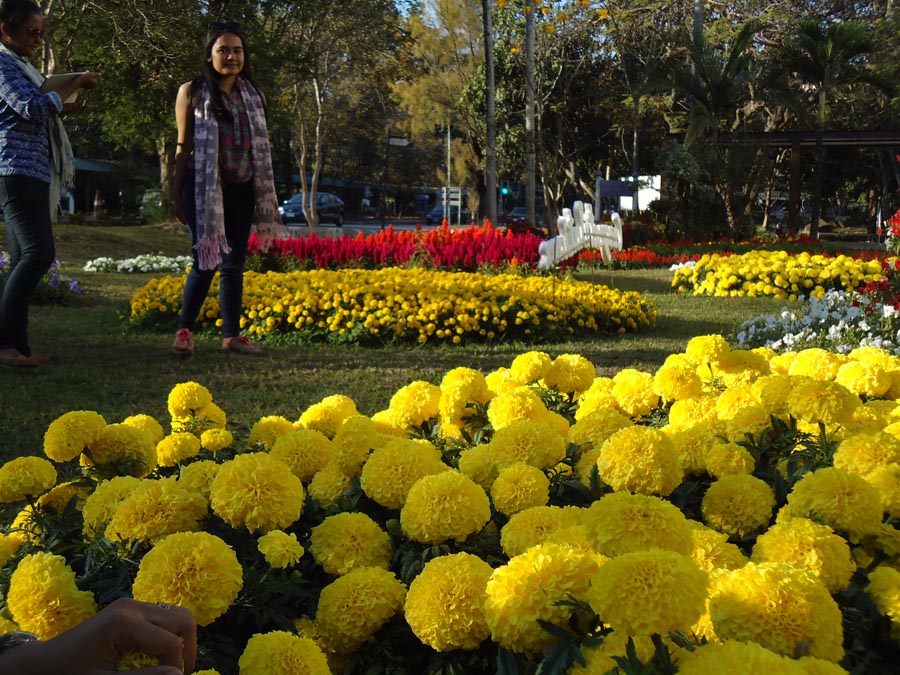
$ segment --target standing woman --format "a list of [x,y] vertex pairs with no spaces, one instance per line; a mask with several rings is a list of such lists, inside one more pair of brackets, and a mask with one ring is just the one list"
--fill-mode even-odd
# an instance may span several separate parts
[[63,101],[80,89],[96,87],[99,73],[85,73],[56,91],[41,94],[40,87],[45,79],[29,61],[43,41],[43,15],[39,6],[31,0],[1,0],[0,5],[0,197],[10,249],[11,267],[0,297],[0,364],[17,367],[34,367],[47,359],[32,352],[27,335],[29,306],[35,290],[55,259],[55,245],[52,228],[58,209],[60,186],[69,186],[74,176],[74,162],[71,149],[60,116],[64,109]]
[[185,282],[181,314],[172,351],[187,357],[193,353],[196,321],[217,268],[220,274],[219,288],[224,350],[242,354],[258,355],[263,351],[240,333],[244,268],[251,225],[255,221],[261,244],[266,247],[275,237],[286,237],[278,211],[263,97],[251,77],[247,44],[236,23],[212,23],[207,34],[202,75],[180,87],[175,107],[178,136],[174,182],[175,208],[179,219],[190,227],[193,246],[193,264]]

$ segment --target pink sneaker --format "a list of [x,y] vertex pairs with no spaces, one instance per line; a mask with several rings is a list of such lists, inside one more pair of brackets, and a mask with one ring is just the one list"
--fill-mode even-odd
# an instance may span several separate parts
[[182,356],[192,356],[194,349],[194,335],[188,328],[181,328],[176,332],[176,336],[172,348],[173,352]]
[[261,355],[264,351],[252,343],[247,337],[242,336],[223,338],[223,350],[236,353],[248,355]]

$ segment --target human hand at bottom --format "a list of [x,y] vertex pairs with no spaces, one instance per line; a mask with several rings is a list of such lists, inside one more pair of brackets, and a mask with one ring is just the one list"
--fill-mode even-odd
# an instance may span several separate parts
[[47,642],[34,642],[4,650],[0,657],[0,675],[12,675],[26,673],[30,675],[103,675],[117,672],[117,665],[124,656],[137,652],[157,659],[160,665],[129,671],[139,675],[179,675],[193,672],[197,654],[196,623],[189,610],[180,607],[149,603],[123,598],[112,603],[92,617]]

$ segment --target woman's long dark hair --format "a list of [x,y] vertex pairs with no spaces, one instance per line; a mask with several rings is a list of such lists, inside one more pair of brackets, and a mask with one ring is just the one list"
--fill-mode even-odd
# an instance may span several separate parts
[[252,76],[249,47],[246,39],[237,23],[231,22],[214,22],[209,25],[205,41],[202,74],[193,80],[191,84],[191,96],[197,106],[200,90],[203,84],[207,85],[214,114],[218,117],[225,117],[231,114],[224,102],[219,84],[221,76],[215,69],[210,61],[215,42],[224,34],[233,34],[241,40],[244,52],[243,67],[238,77],[249,83],[259,93],[265,109],[265,100]]
[[6,23],[10,30],[14,30],[23,24],[33,15],[43,16],[40,6],[31,0],[3,0],[0,3],[0,22]]

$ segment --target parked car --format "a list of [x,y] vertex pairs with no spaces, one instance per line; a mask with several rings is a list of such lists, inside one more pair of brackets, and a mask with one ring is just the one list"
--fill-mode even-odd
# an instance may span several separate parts
[[[319,223],[331,222],[338,227],[342,227],[344,220],[344,202],[334,193],[318,191],[316,195],[316,211]],[[303,192],[296,194],[286,201],[279,207],[279,211],[285,224],[294,222],[305,223],[306,219],[302,209],[303,199]]]
[[[468,224],[470,221],[470,215],[468,209],[464,207],[460,215],[458,206],[449,206],[448,223],[452,225],[457,223]],[[445,215],[445,207],[441,203],[432,208],[426,213],[425,220],[426,225],[440,225]]]
[[529,232],[538,236],[547,237],[547,231],[543,224],[543,218],[537,215],[538,225],[536,226],[527,221],[526,207],[522,206],[517,206],[500,218],[500,226],[504,227],[516,233],[522,233]]

